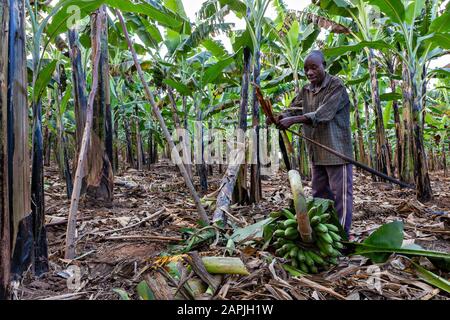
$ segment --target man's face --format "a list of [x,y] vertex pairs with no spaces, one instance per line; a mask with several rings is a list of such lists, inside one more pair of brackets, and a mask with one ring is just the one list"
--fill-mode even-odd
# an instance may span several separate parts
[[305,62],[304,67],[305,74],[310,82],[314,85],[321,84],[325,76],[324,64],[320,56],[316,55],[312,55],[307,58]]

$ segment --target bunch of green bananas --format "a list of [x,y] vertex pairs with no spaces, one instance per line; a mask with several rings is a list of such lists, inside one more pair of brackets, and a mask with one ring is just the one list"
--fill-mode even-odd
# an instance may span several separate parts
[[273,234],[275,241],[273,244],[276,249],[275,254],[289,260],[292,266],[306,273],[316,273],[323,269],[327,269],[332,265],[338,264],[337,258],[342,255],[340,251],[345,247],[341,242],[342,238],[339,234],[339,228],[335,225],[329,222],[330,218],[330,213],[322,213],[314,206],[308,213],[311,226],[313,230],[314,244],[303,244],[297,229],[297,221],[294,214],[286,209],[282,210],[283,215],[286,219],[279,221],[276,225],[276,229]]

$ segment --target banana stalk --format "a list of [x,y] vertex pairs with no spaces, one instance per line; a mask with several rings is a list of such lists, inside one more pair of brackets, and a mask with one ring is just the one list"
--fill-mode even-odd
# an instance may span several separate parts
[[302,241],[306,243],[313,243],[312,230],[308,215],[307,205],[305,196],[303,190],[301,179],[299,172],[295,170],[291,170],[289,173],[289,179],[293,196],[294,204],[298,225],[298,230],[300,234]]

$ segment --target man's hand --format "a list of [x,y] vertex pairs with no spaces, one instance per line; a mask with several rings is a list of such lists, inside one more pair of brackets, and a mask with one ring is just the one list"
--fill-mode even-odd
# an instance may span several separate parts
[[266,125],[269,126],[273,124],[277,125],[278,127],[279,121],[284,117],[281,114],[279,115],[274,115],[274,117],[276,121],[275,124],[270,118],[266,118]]
[[310,123],[311,121],[306,117],[302,115],[301,116],[297,116],[289,117],[282,119],[278,122],[277,127],[282,130],[286,130],[287,129],[293,125],[299,123]]

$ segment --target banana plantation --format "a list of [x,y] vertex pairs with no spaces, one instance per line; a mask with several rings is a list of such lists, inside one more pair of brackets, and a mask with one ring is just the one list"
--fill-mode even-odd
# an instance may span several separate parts
[[450,4],[448,0],[304,0],[0,0],[0,300],[13,300],[448,300],[450,296],[450,133]]

